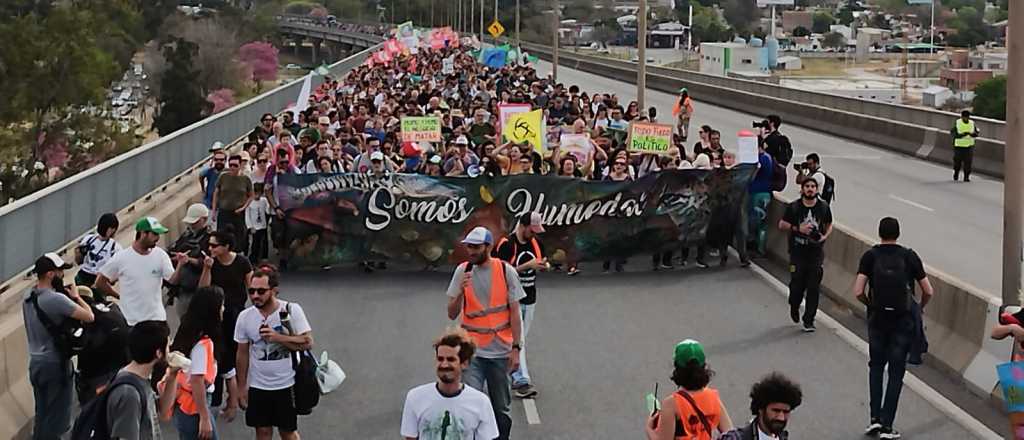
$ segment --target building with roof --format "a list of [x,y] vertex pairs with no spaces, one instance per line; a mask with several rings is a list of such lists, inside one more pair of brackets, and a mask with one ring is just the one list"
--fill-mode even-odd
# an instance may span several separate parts
[[767,48],[739,42],[730,42],[728,43],[701,43],[700,48],[700,72],[723,76],[728,76],[730,72],[768,72],[768,57]]

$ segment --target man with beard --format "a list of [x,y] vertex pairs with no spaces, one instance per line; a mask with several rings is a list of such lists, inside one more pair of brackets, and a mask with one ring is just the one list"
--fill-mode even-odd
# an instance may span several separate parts
[[222,149],[218,149],[212,153],[212,165],[203,169],[199,174],[199,182],[201,187],[204,192],[204,197],[203,202],[208,208],[212,208],[213,197],[220,174],[224,171],[227,160],[227,153]]
[[779,230],[789,233],[790,271],[791,275],[789,296],[790,316],[794,323],[800,323],[799,307],[806,293],[806,302],[803,317],[803,332],[815,332],[814,320],[817,311],[823,272],[823,262],[824,258],[823,245],[831,232],[833,219],[828,203],[818,198],[818,182],[814,179],[807,179],[801,183],[801,198],[790,203],[778,225]]
[[478,226],[469,232],[462,242],[466,247],[469,259],[457,267],[447,290],[448,302],[447,306],[448,318],[455,321],[462,314],[461,325],[469,333],[479,350],[478,355],[469,362],[464,381],[468,385],[489,395],[498,426],[500,440],[507,440],[512,426],[510,411],[511,396],[510,392],[509,373],[518,369],[521,346],[521,313],[519,303],[526,296],[514,267],[498,259],[489,257],[494,242],[490,231],[484,227]]
[[802,394],[800,387],[779,373],[772,373],[753,385],[750,393],[751,401],[750,407],[754,418],[748,425],[728,432],[722,435],[719,440],[788,440],[788,433],[785,429],[791,412],[801,404]]
[[409,391],[406,397],[401,424],[401,435],[407,439],[431,440],[438,439],[494,439],[500,434],[487,395],[462,383],[462,371],[468,368],[476,348],[472,339],[466,331],[461,329],[450,329],[434,342],[437,381],[416,387]]
[[[186,259],[183,254],[178,254],[178,268],[175,269],[168,255],[163,249],[156,247],[161,235],[169,230],[153,217],[144,217],[136,223],[136,236],[131,246],[115,254],[101,269],[95,286],[103,294],[121,299],[119,305],[129,327],[143,321],[159,321],[166,322],[166,312],[162,299],[162,282],[167,281],[173,285],[177,283],[185,266]],[[119,282],[119,290],[113,290],[112,282]]]

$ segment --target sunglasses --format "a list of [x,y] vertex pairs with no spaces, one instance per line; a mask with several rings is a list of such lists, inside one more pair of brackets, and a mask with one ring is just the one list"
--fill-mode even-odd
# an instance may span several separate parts
[[228,165],[230,166],[228,167],[232,168],[236,168],[240,166],[240,164],[238,163],[232,163]]
[[266,163],[269,161],[265,159],[260,159],[256,162],[259,163]]
[[263,119],[262,122],[274,122],[275,120],[276,119],[265,118],[267,119]]
[[271,288],[249,288],[248,291],[250,295],[262,295],[272,290]]
[[624,163],[618,162],[620,163],[615,163],[614,166],[620,166],[624,167],[627,165]]
[[223,244],[211,242],[208,243],[208,244],[210,248],[214,248],[218,247],[223,246]]
[[225,159],[216,159],[216,157],[213,161],[216,163],[221,163],[225,162]]

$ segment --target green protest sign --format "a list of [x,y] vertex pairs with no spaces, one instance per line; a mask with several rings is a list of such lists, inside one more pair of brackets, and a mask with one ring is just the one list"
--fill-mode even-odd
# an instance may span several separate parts
[[430,116],[432,117],[405,117],[401,119],[401,140],[404,142],[418,142],[422,141],[433,142],[441,142],[441,123],[438,117]]
[[650,154],[667,154],[671,144],[672,126],[668,124],[634,122],[630,124],[628,142],[627,143],[629,151]]

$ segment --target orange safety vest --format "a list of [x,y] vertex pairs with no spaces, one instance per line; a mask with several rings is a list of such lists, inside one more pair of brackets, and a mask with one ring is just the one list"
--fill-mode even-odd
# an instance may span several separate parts
[[[693,406],[678,392],[672,395],[676,405],[678,420],[682,422],[684,435],[675,438],[679,440],[713,440],[713,432],[707,432]],[[705,416],[712,430],[718,426],[721,418],[721,411],[722,405],[718,391],[707,387],[697,392],[688,392]]]
[[688,118],[693,112],[693,108],[691,100],[692,98],[688,97],[684,100],[677,100],[677,101],[673,108],[673,116],[680,117]]
[[[530,242],[534,251],[534,253],[537,259],[542,259],[543,257],[539,244],[535,238],[531,238]],[[512,256],[508,262],[515,267],[516,265],[515,261],[518,251],[518,240],[512,240],[513,248]],[[510,241],[509,237],[502,237],[498,242],[494,249],[496,249],[503,245],[505,242]]]
[[[198,414],[198,409],[196,403],[193,398],[190,377],[185,375],[183,371],[177,372],[177,383],[179,388],[176,399],[176,403],[183,413],[187,415],[194,415]],[[205,336],[197,343],[202,346],[206,354],[206,370],[203,376],[204,382],[207,386],[212,385],[217,374],[217,368],[212,340]]]
[[[513,338],[511,327],[511,313],[509,307],[507,284],[506,285],[504,263],[496,258],[488,258],[491,274],[490,305],[485,309],[475,294],[471,281],[464,292],[464,303],[463,318],[461,326],[471,335],[479,348],[487,347],[496,335],[505,345],[511,345]],[[462,263],[463,270],[468,263]]]

